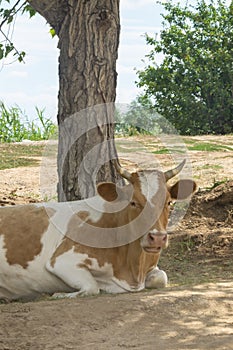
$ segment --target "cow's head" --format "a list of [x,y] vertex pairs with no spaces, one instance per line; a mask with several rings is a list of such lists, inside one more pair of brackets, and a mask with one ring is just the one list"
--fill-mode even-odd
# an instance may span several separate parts
[[126,203],[118,210],[109,210],[108,219],[103,222],[108,222],[108,226],[113,228],[125,226],[128,232],[135,233],[135,237],[140,237],[141,246],[147,253],[159,253],[161,249],[166,247],[168,243],[167,232],[166,230],[168,222],[170,204],[172,200],[183,200],[189,197],[196,189],[196,184],[193,180],[183,179],[178,181],[174,184],[170,186],[166,183],[181,171],[186,161],[183,161],[179,166],[171,170],[164,172],[157,170],[149,170],[130,173],[121,167],[115,162],[118,171],[124,178],[128,180],[129,184],[123,187],[119,187],[112,183],[102,183],[97,186],[98,193],[103,199],[109,203],[109,207],[117,208],[120,203]]

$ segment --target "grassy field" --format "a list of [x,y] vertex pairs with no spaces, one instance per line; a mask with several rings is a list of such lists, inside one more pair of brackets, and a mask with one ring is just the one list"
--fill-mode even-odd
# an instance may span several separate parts
[[[0,170],[26,166],[35,166],[39,165],[40,158],[43,156],[46,144],[45,142],[37,142],[27,143],[21,142],[23,143],[0,143]],[[207,136],[207,140],[203,141],[203,137],[182,137],[183,143],[182,147],[186,147],[187,151],[191,154],[194,152],[224,152],[227,158],[231,156],[231,150],[233,153],[233,135],[219,137],[217,136]],[[161,155],[170,153],[171,149],[164,147],[161,142],[154,137],[148,136],[138,136],[140,137],[117,138],[116,141],[118,152],[127,153],[133,153],[147,150],[145,151],[155,154]],[[222,169],[221,164],[211,165],[207,164],[202,167],[202,169]]]
[[39,166],[40,160],[42,156],[44,149],[44,144],[39,144],[35,145],[26,144],[28,145],[13,143],[0,143],[0,170],[20,167],[33,166]]

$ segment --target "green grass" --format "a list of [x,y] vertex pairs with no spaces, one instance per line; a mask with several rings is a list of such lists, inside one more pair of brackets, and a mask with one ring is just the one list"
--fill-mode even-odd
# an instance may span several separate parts
[[210,191],[215,188],[222,184],[226,183],[226,182],[230,180],[226,178],[225,178],[221,180],[219,180],[213,179],[213,184],[209,187],[206,188],[206,190]]
[[[223,145],[213,144],[214,143],[196,142],[193,141],[189,142],[185,141],[187,148],[190,151],[212,152],[227,151],[233,151],[233,147],[231,147]],[[164,154],[169,153],[169,150],[165,148],[162,148],[151,152],[155,154]],[[179,150],[176,150],[176,152],[179,152]],[[171,150],[174,151],[174,150],[175,149]]]
[[[229,146],[230,145],[219,144],[216,142],[203,142],[196,140],[192,138],[185,138],[184,136],[183,141],[185,146],[186,145],[187,150],[190,151],[211,152],[226,152],[233,151],[233,147]],[[162,144],[157,141],[153,143],[150,138],[150,142],[148,143],[146,137],[145,139],[141,138],[140,140],[143,144],[146,149],[154,154],[167,154],[170,152],[177,152],[179,153],[185,151],[180,147],[175,147],[171,149],[165,148]]]
[[[184,142],[186,146],[188,151],[214,152],[225,151],[233,151],[233,147],[212,142],[201,142],[194,139],[188,139],[184,138]],[[182,149],[178,148],[174,148],[170,150],[165,147],[161,147],[158,142],[152,143],[150,139],[150,143],[147,143],[146,138],[144,139],[146,140],[140,139],[140,141],[148,151],[150,151],[154,154],[167,154],[170,152],[182,152]],[[127,151],[132,152],[138,150],[138,147],[132,147],[133,143],[132,144],[130,148],[129,147],[130,143],[128,140],[127,142],[124,149],[124,142],[123,140],[119,142],[119,138],[117,141],[117,145],[118,151],[123,151],[123,152]]]
[[[189,151],[199,151],[210,152],[227,151],[233,151],[233,148],[228,146],[216,144],[214,143],[200,142],[196,142],[191,145],[187,145],[187,147]],[[184,142],[187,144],[187,140]]]
[[206,169],[214,170],[218,170],[223,169],[223,166],[215,164],[205,164],[205,165],[197,167],[196,169],[199,170],[206,170],[204,169],[208,170]]
[[15,144],[24,140],[37,141],[46,140],[55,135],[57,131],[57,126],[48,118],[44,117],[44,110],[39,110],[36,106],[36,119],[30,120],[22,111],[18,106],[7,108],[3,102],[0,102],[0,170],[20,167],[25,166],[36,166],[40,161],[34,157],[41,157],[44,149],[44,145],[31,145]]
[[[200,151],[209,152],[228,151],[233,151],[233,147],[232,147],[225,145],[209,142],[201,142],[191,139],[183,139],[186,146],[189,151]],[[152,152],[155,153],[160,154],[164,153],[168,153],[168,149],[167,151],[166,148],[162,148],[162,149],[155,151]]]
[[34,141],[39,140],[45,140],[51,137],[57,130],[57,126],[48,118],[44,117],[44,110],[39,110],[36,106],[36,117],[34,120],[30,120],[18,106],[10,107],[11,108],[6,107],[4,103],[0,101],[0,143],[11,142],[19,142],[26,139]]
[[151,152],[154,154],[168,154],[169,152],[170,151],[166,148],[162,148],[154,151]]
[[8,169],[13,168],[25,166],[36,166],[39,164],[39,160],[34,158],[35,157],[41,157],[43,153],[44,149],[44,145],[21,145],[6,143],[0,143],[0,170]]

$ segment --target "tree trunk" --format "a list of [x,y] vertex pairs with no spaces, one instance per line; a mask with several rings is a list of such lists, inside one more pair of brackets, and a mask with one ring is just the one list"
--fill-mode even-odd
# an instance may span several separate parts
[[58,197],[59,201],[70,201],[89,197],[95,194],[96,182],[105,181],[115,181],[117,176],[111,160],[117,157],[114,140],[114,105],[116,90],[116,64],[120,30],[119,17],[119,0],[72,0],[66,1],[30,0],[31,4],[55,29],[59,37],[60,56],[59,61],[59,92],[58,115],[59,135],[58,158]]

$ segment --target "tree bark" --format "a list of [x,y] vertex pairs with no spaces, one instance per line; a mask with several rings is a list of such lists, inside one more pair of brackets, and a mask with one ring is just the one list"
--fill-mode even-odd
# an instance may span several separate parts
[[67,1],[47,0],[40,1],[36,0],[30,0],[30,4],[54,27],[59,38],[60,55],[59,60],[59,84],[58,107],[59,140],[58,153],[58,197],[59,201],[70,201],[89,197],[95,194],[96,182],[105,181],[115,181],[117,174],[110,160],[117,157],[114,140],[114,105],[116,90],[116,64],[120,30],[119,11],[119,0],[71,0]]
[[58,36],[65,17],[67,14],[69,7],[69,1],[67,0],[28,0],[28,2],[41,16],[45,18],[48,23],[54,28],[57,34]]

